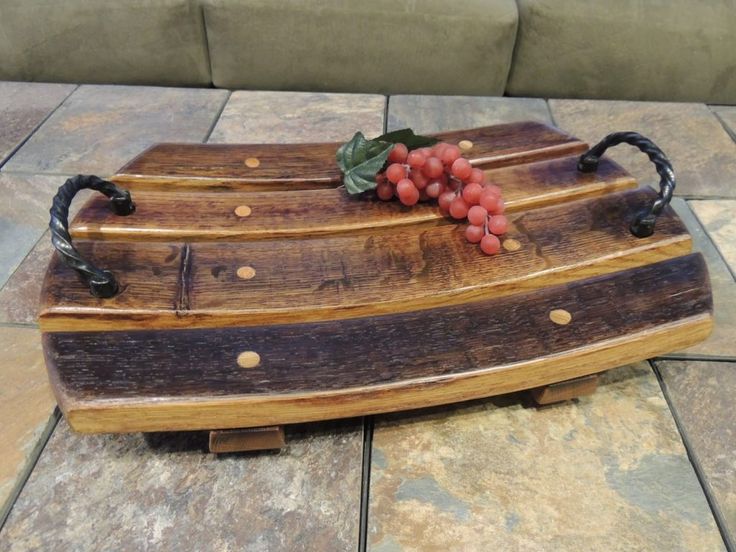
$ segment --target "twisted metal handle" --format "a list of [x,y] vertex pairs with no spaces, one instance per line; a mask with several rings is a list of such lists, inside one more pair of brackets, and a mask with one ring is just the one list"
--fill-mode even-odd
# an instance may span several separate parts
[[83,259],[72,243],[68,228],[68,217],[70,205],[75,195],[82,189],[91,189],[101,192],[111,200],[111,208],[117,215],[126,216],[135,211],[135,206],[128,191],[117,187],[112,183],[91,175],[78,175],[67,180],[58,190],[53,200],[50,212],[51,216],[49,226],[51,233],[52,243],[66,265],[75,270],[84,282],[89,286],[91,294],[96,297],[107,298],[114,296],[118,291],[118,284],[113,274],[109,271],[98,268],[91,263]]
[[671,163],[663,151],[649,139],[636,132],[627,131],[610,134],[590,149],[579,158],[578,169],[582,172],[593,172],[597,170],[600,157],[609,147],[624,143],[635,146],[649,157],[654,164],[657,172],[660,176],[660,190],[658,198],[647,208],[637,214],[630,226],[631,233],[640,238],[651,236],[654,231],[656,219],[670,201],[673,195],[676,184],[674,170]]

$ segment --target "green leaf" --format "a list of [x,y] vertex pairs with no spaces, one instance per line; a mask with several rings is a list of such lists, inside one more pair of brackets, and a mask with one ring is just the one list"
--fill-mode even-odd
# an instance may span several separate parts
[[377,174],[384,166],[393,145],[392,143],[366,139],[362,133],[357,132],[351,140],[341,146],[336,153],[336,159],[344,175],[343,182],[348,193],[353,194],[358,194],[375,188],[377,184],[375,178]]
[[426,136],[416,135],[413,130],[409,128],[405,128],[387,133],[376,138],[373,140],[394,143],[402,143],[406,145],[409,150],[411,150],[423,147],[431,146],[440,141],[436,138]]

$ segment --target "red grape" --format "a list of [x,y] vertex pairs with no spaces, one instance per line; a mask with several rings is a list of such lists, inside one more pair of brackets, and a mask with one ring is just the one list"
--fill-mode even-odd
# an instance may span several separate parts
[[466,228],[465,232],[465,236],[467,240],[471,243],[477,243],[481,241],[484,235],[484,230],[482,226],[475,225],[471,224]]
[[404,178],[399,181],[396,188],[399,199],[404,205],[410,206],[416,204],[419,199],[419,192],[412,181],[408,178]]
[[468,182],[472,182],[479,183],[483,182],[484,178],[485,178],[485,174],[482,170],[477,168],[473,168],[471,171],[471,174],[469,178],[468,177]]
[[408,153],[408,149],[406,145],[402,143],[398,143],[393,146],[390,153],[389,152],[388,161],[394,163],[403,163],[406,161]]
[[472,167],[470,163],[467,159],[461,158],[457,158],[453,163],[451,169],[452,174],[458,178],[462,180],[466,179],[471,176],[472,171]]
[[497,200],[497,204],[496,209],[490,214],[496,215],[500,215],[504,213],[505,211],[505,203],[503,199],[499,197]]
[[469,222],[473,225],[483,226],[486,223],[487,213],[486,209],[479,205],[475,205],[469,209],[467,217]]
[[497,196],[501,197],[502,193],[501,189],[499,186],[492,184],[486,184],[484,187],[484,191],[494,192]]
[[425,162],[423,169],[424,174],[430,178],[437,178],[444,173],[444,168],[442,162],[436,157],[429,157]]
[[429,181],[426,175],[422,174],[421,170],[416,169],[412,169],[409,173],[409,177],[413,182],[417,188],[417,189],[422,190],[426,187]]
[[492,255],[498,253],[500,250],[500,241],[495,235],[491,234],[487,234],[481,239],[480,243],[480,247],[483,252],[488,255]]
[[442,155],[449,144],[443,142],[439,142],[433,146],[432,149],[432,156],[436,157],[441,159]]
[[449,211],[451,216],[456,219],[463,219],[467,216],[469,207],[468,206],[461,196],[456,196],[452,201],[450,205]]
[[410,152],[409,151],[406,161],[409,166],[413,168],[421,168],[424,164],[426,160],[426,155],[420,150],[414,150]]
[[439,207],[444,211],[449,211],[451,203],[452,203],[456,196],[454,192],[444,192],[439,195],[438,200]]
[[398,163],[394,163],[388,166],[385,172],[386,176],[390,182],[396,184],[402,179],[406,178],[407,174],[406,166]]
[[445,185],[442,181],[438,180],[430,180],[425,189],[427,195],[431,198],[438,198],[445,190]]
[[444,165],[449,166],[453,164],[461,155],[461,151],[459,147],[454,145],[447,145],[441,153],[440,158]]
[[394,194],[394,188],[392,184],[388,182],[382,182],[377,185],[376,189],[376,193],[378,197],[382,200],[387,201],[393,198]]
[[496,235],[501,235],[506,233],[508,226],[508,222],[507,218],[503,215],[494,215],[489,219],[488,223],[488,227],[489,231]]
[[501,201],[499,197],[493,193],[488,193],[484,192],[480,194],[479,204],[484,208],[490,213],[495,213],[498,206],[498,202]]
[[480,198],[481,194],[483,190],[480,184],[476,183],[469,183],[464,186],[462,193],[463,199],[470,205],[478,205]]

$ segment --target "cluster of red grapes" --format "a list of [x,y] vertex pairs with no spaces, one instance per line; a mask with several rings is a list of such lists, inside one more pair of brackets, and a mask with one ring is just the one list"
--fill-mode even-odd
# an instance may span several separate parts
[[396,197],[405,205],[410,206],[422,201],[437,199],[440,209],[455,219],[461,220],[468,219],[469,224],[464,233],[470,243],[479,243],[482,251],[490,256],[501,251],[498,236],[506,234],[508,222],[504,215],[505,205],[499,187],[489,183],[484,172],[480,169],[472,167],[469,161],[461,156],[461,150],[457,145],[441,142],[432,146],[409,151],[406,145],[399,143],[394,146],[388,157],[389,164],[385,171],[377,176],[376,195],[386,201]]

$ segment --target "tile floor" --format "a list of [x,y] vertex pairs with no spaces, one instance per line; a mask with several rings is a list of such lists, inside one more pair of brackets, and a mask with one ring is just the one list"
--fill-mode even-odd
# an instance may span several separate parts
[[[0,408],[8,421],[0,430],[4,453],[0,459],[0,550],[194,549],[431,551],[436,550],[733,550],[736,534],[736,416],[731,396],[736,384],[736,221],[736,107],[660,103],[530,99],[287,93],[0,82],[0,188],[7,199],[0,207],[0,371],[4,385],[0,392]],[[708,262],[716,303],[716,331],[706,343],[687,351],[608,372],[596,394],[559,406],[531,409],[522,394],[420,412],[290,428],[289,445],[279,453],[215,456],[205,453],[202,434],[76,436],[58,416],[46,381],[35,310],[44,268],[51,253],[45,221],[52,192],[68,175],[85,172],[107,176],[154,141],[287,142],[343,139],[359,128],[370,134],[409,125],[422,132],[523,120],[545,120],[592,142],[612,130],[635,129],[652,136],[671,157],[679,175],[676,207]],[[652,182],[655,174],[643,156],[624,147],[613,155],[644,182]]]

